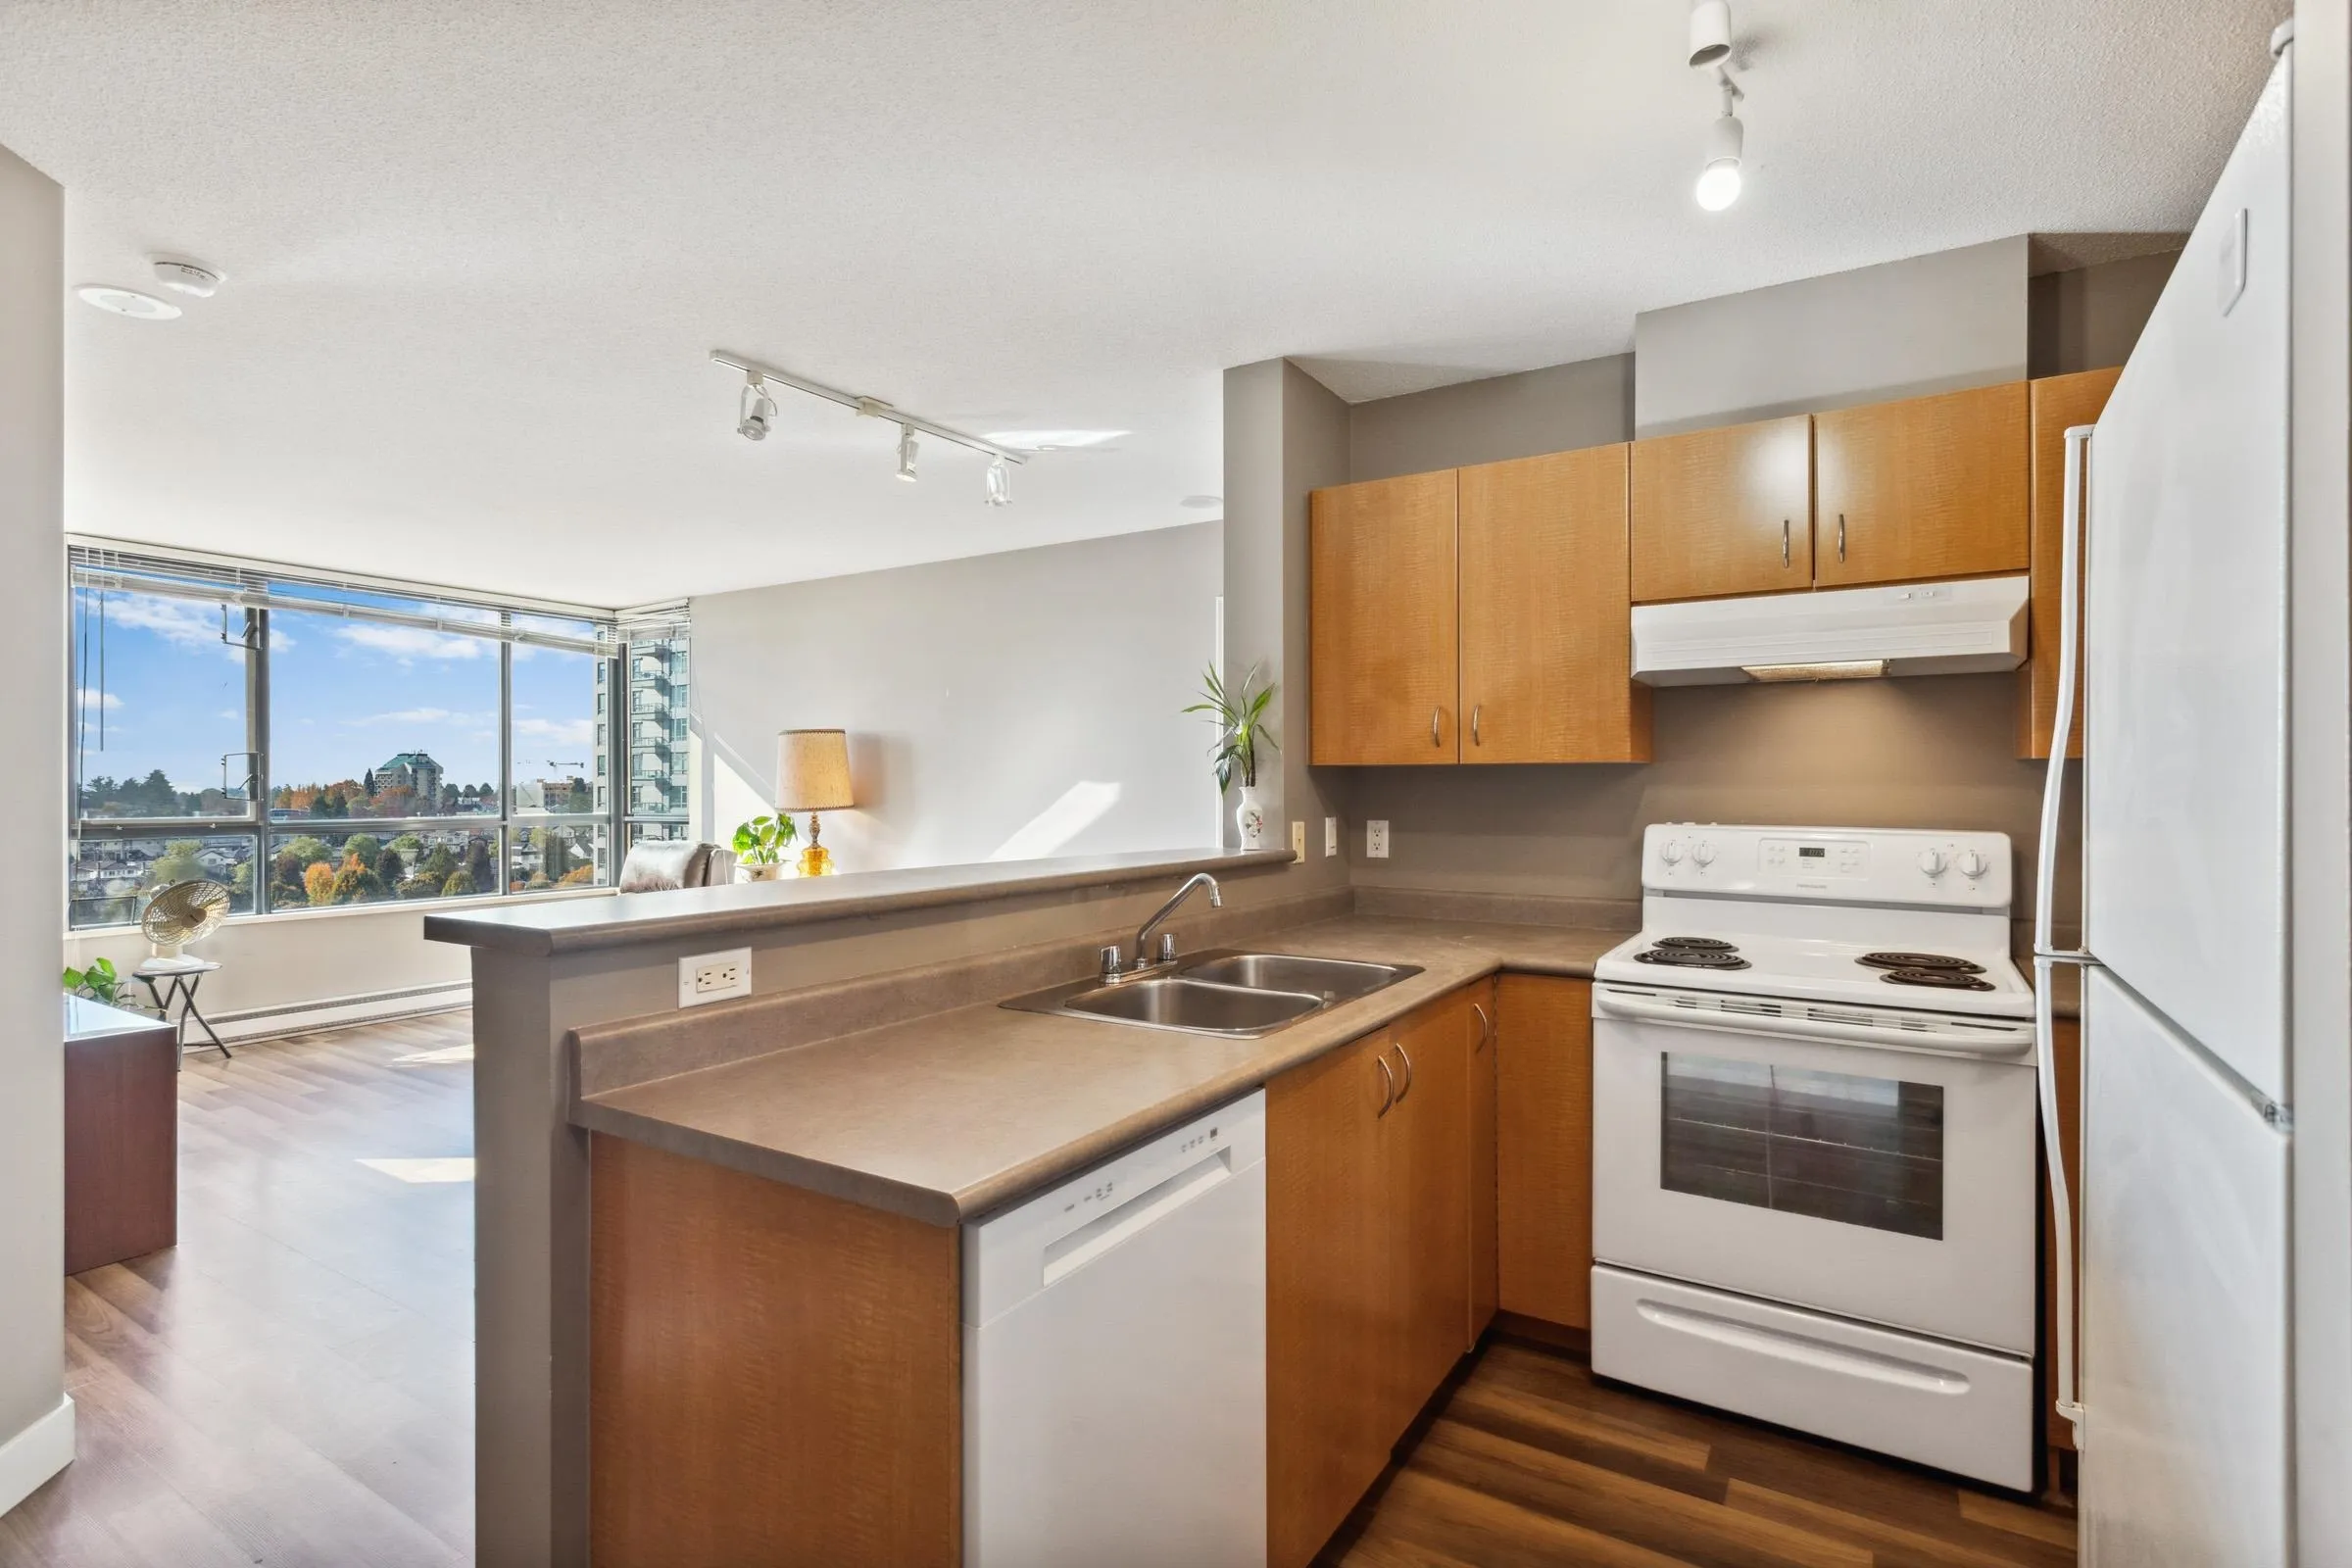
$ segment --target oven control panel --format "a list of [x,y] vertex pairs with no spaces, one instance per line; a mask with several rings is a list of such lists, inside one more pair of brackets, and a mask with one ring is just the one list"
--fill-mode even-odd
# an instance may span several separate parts
[[2006,834],[1887,829],[1835,829],[1663,822],[1645,829],[1642,876],[1644,891],[1703,893],[1726,896],[1991,909],[2012,904],[2012,846]]

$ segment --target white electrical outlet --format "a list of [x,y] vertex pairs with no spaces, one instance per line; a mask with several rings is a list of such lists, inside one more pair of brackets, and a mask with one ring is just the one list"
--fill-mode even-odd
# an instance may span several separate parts
[[747,996],[751,993],[752,953],[749,947],[680,958],[678,971],[679,1006],[690,1006],[735,997]]
[[1390,849],[1389,824],[1384,818],[1366,821],[1366,854],[1369,858],[1389,858]]
[[1294,820],[1291,824],[1291,846],[1295,858],[1302,860],[1306,858],[1306,823],[1302,820]]
[[1339,817],[1327,815],[1324,819],[1324,854],[1326,858],[1336,857],[1340,852],[1340,830]]

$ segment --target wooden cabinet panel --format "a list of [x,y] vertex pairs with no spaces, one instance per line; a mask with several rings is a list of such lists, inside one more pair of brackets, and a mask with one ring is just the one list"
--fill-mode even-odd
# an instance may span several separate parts
[[1395,1030],[1393,1054],[1403,1072],[1402,1094],[1389,1115],[1389,1208],[1397,1225],[1393,1262],[1403,1308],[1398,1316],[1403,1340],[1395,1364],[1399,1377],[1382,1422],[1391,1442],[1401,1435],[1464,1352],[1463,1330],[1469,1315],[1470,1233],[1469,1164],[1470,1049],[1476,1029],[1467,995],[1458,994],[1414,1014]]
[[2028,565],[2028,416],[2026,383],[2017,382],[1818,414],[1814,416],[1815,511],[1814,581],[1827,587],[2020,571]]
[[1396,1069],[1384,1061],[1390,1038],[1384,1031],[1277,1077],[1267,1088],[1268,1188],[1268,1449],[1269,1561],[1272,1568],[1303,1568],[1386,1466],[1394,1434],[1382,1431],[1380,1373],[1395,1360],[1396,1317],[1391,1219],[1385,1205],[1387,1128],[1383,1109]]
[[[2062,1018],[2054,1019],[2054,1048],[2061,1163],[2067,1177],[2074,1220],[2075,1297],[2080,1322],[2082,1194],[2081,1152],[2081,1122],[2082,1044],[2079,1020]],[[2070,1451],[2074,1447],[2073,1427],[2050,1407],[2049,1391],[2054,1389],[2056,1337],[2060,1322],[2058,1314],[2055,1229],[2045,1186],[2040,1208],[2045,1262],[2043,1354],[2044,1417],[2050,1445]],[[2078,1345],[2078,1377],[2080,1381],[2082,1348]]]
[[1464,1348],[1474,1347],[1498,1310],[1496,1133],[1497,1086],[1495,1063],[1495,1002],[1494,981],[1473,987],[1470,1003],[1474,1031],[1469,1064],[1468,1161],[1469,1204],[1469,1309]]
[[1497,1190],[1499,1302],[1503,1310],[1581,1329],[1590,1329],[1590,1272],[1592,1264],[1592,1030],[1590,982],[1526,975],[1503,975],[1497,992]]
[[[2031,480],[2030,540],[2032,582],[2028,662],[2019,669],[2018,755],[2021,759],[2046,759],[2055,715],[2060,626],[2064,484],[2064,432],[2069,426],[2095,422],[2120,374],[2120,367],[2041,379],[2030,383]],[[2082,757],[2081,681],[2078,673],[2076,711],[2067,756]]]
[[1630,676],[1629,446],[1618,444],[1458,469],[1459,522],[1460,710],[1467,717],[1459,757],[1465,763],[1628,761],[1649,760],[1649,690]]
[[1808,416],[1796,416],[1637,441],[1631,445],[1631,598],[1637,603],[1807,589],[1814,580],[1812,444]]
[[1317,764],[1401,764],[1458,762],[1458,653],[1456,578],[1455,473],[1451,469],[1314,491],[1310,499],[1310,760]]
[[953,1568],[961,1561],[959,1232],[722,1168],[613,1136],[591,1138],[590,1424],[590,1549],[599,1568],[723,1568],[758,1562]]

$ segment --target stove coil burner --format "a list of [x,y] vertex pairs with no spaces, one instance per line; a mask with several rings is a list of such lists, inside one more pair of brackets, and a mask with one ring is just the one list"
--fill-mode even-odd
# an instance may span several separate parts
[[1656,940],[1652,948],[1635,955],[1635,961],[1664,966],[1724,971],[1747,969],[1751,966],[1748,960],[1738,956],[1734,944],[1723,940],[1698,937],[1664,937]]
[[1861,964],[1878,969],[1903,971],[1932,971],[1959,976],[1982,975],[1984,971],[1984,966],[1954,956],[1899,952],[1875,952],[1862,956],[1857,961]]
[[1981,966],[1967,964],[1963,967],[1899,967],[1886,970],[1882,976],[1884,982],[1900,986],[1978,992],[1989,992],[1996,989],[1991,983],[1979,977]]

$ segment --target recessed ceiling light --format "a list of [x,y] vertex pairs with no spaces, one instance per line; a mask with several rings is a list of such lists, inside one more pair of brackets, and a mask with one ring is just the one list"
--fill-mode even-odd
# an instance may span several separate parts
[[86,303],[106,311],[136,319],[165,320],[179,318],[182,313],[180,306],[138,291],[108,285],[93,284],[77,287],[77,296]]
[[1203,510],[1222,507],[1222,496],[1201,494],[1183,497],[1179,505],[1187,509]]
[[992,431],[985,438],[1000,445],[1016,450],[1054,451],[1095,446],[1131,433],[1125,430],[1053,429]]

